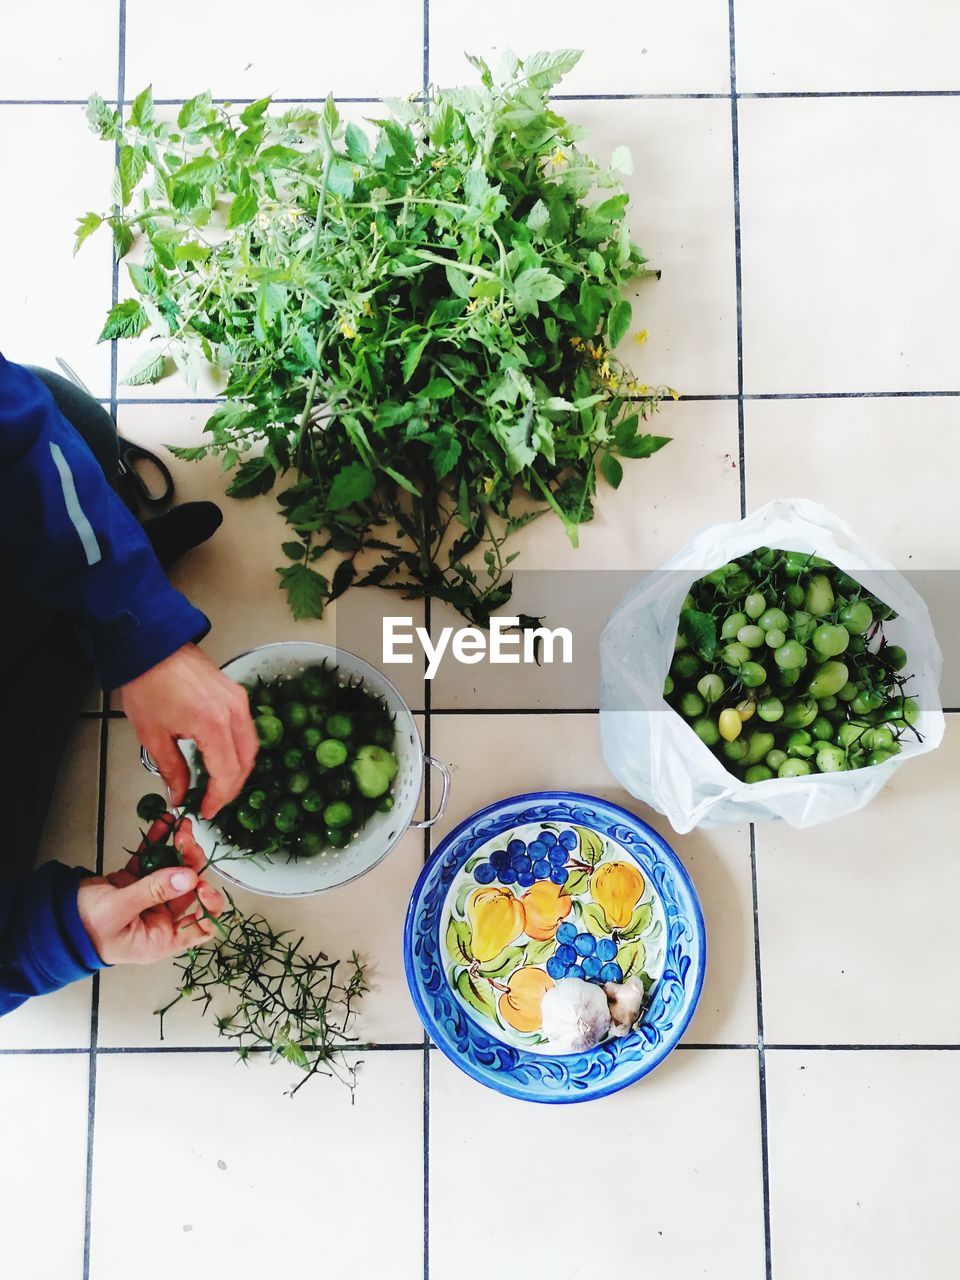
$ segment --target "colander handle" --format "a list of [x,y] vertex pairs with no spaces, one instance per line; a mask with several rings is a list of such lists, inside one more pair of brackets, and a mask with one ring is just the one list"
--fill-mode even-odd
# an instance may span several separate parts
[[150,754],[145,747],[141,746],[140,751],[140,756],[142,767],[153,775],[160,776],[160,771]]
[[442,786],[439,803],[436,811],[432,816],[419,820],[414,820],[409,823],[411,828],[421,829],[433,826],[444,814],[448,801],[451,783],[450,772],[446,765],[429,755],[424,755],[425,764],[436,769],[441,774]]

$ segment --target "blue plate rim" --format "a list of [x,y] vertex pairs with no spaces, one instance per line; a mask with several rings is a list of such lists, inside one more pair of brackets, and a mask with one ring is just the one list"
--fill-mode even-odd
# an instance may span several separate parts
[[[453,1064],[480,1084],[518,1100],[549,1105],[566,1105],[601,1098],[617,1092],[647,1075],[675,1049],[687,1028],[699,1002],[707,967],[707,941],[702,909],[693,881],[674,850],[659,833],[641,818],[617,803],[589,793],[551,789],[519,793],[501,798],[473,811],[446,834],[421,868],[408,903],[403,929],[403,958],[407,985],[419,1017],[429,1038]],[[636,1071],[621,1079],[602,1081],[575,1094],[533,1094],[514,1083],[509,1075],[495,1072],[486,1073],[468,1058],[458,1053],[442,1028],[438,1027],[423,998],[413,955],[414,926],[422,893],[439,859],[462,834],[481,819],[511,806],[545,801],[568,802],[586,802],[621,816],[653,842],[688,896],[699,957],[699,966],[685,1008],[661,1043],[648,1056],[635,1061]],[[550,1055],[561,1060],[581,1055]]]

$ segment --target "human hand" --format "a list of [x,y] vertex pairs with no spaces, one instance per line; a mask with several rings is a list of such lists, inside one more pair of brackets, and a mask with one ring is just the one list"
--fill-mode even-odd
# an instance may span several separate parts
[[[138,879],[138,856],[132,857],[125,868],[106,876],[85,878],[78,887],[78,914],[101,960],[111,964],[121,963],[148,964],[209,941],[217,929],[214,919],[226,905],[224,895],[199,877],[206,860],[202,849],[193,837],[189,820],[183,820],[172,837],[183,859],[183,866],[162,869]],[[159,841],[169,830],[172,816],[166,815],[152,824],[146,840]]]
[[258,745],[246,694],[240,685],[226,677],[195,644],[187,644],[120,689],[122,705],[140,740],[155,761],[168,788],[172,806],[181,804],[190,781],[186,762],[175,741],[179,738],[195,740],[210,778],[200,811],[207,820],[237,796],[255,761]]

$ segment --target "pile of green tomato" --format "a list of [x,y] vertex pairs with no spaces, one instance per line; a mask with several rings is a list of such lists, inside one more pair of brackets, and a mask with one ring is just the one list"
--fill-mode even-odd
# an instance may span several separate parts
[[729,770],[749,783],[878,765],[900,752],[903,735],[918,736],[918,704],[903,693],[907,656],[901,646],[886,643],[882,623],[896,616],[895,612],[828,561],[809,554],[763,547],[706,575],[694,584],[681,609],[677,640],[663,695]]
[[390,811],[394,802],[391,789],[399,767],[393,749],[396,728],[385,703],[356,683],[342,684],[333,665],[312,666],[296,676],[255,682],[246,685],[260,747],[253,770],[238,798],[219,813],[216,825],[236,847],[259,853],[306,857],[345,847],[376,811]]

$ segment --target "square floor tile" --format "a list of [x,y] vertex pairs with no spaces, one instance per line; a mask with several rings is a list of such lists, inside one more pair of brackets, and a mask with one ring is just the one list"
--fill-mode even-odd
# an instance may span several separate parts
[[51,0],[41,5],[22,1],[8,7],[4,17],[4,40],[0,50],[0,95],[6,99],[85,99],[94,89],[106,98],[116,94],[119,36],[118,20],[119,0],[92,0],[81,6],[69,0]]
[[920,0],[907,10],[896,0],[847,0],[843,5],[826,0],[808,0],[803,4],[771,4],[766,0],[736,0],[736,52],[738,89],[743,92],[938,90],[957,89],[957,67],[960,56],[960,14],[955,7],[940,0]]
[[[407,903],[423,860],[423,840],[420,832],[410,831],[380,865],[356,882],[311,898],[284,901],[261,897],[227,886],[241,911],[264,915],[275,928],[287,928],[304,935],[307,948],[347,961],[355,948],[366,965],[370,991],[359,1004],[353,1032],[361,1041],[408,1043],[420,1041],[423,1032],[407,991],[402,956],[402,930]],[[177,994],[177,973],[172,961],[149,966],[119,966],[101,974],[99,1043],[114,1046],[159,1045],[160,1026],[154,1012]],[[111,720],[108,759],[108,792],[105,831],[105,867],[111,871],[127,861],[126,849],[135,849],[140,826],[135,811],[140,794],[156,789],[156,781],[141,769],[135,735],[127,720]],[[172,1045],[212,1045],[219,1042],[212,1016],[202,1018],[200,1007],[184,1003],[171,1011],[164,1020],[164,1043]]]
[[88,1054],[0,1057],[0,1121],[5,1157],[0,1166],[0,1216],[2,1226],[4,1273],[11,1276],[29,1276],[34,1280],[65,1280],[82,1274],[87,1133]]
[[77,218],[89,210],[101,212],[109,205],[114,149],[90,134],[81,106],[0,106],[0,150],[7,189],[18,194],[0,203],[0,268],[2,272],[4,305],[0,323],[0,349],[9,360],[56,369],[55,357],[60,354],[72,365],[96,397],[110,395],[110,344],[96,345],[111,298],[111,250],[108,233],[102,231],[87,241],[76,257],[72,257]]
[[740,200],[742,227],[744,382],[747,393],[820,391],[949,390],[958,388],[956,296],[960,282],[960,262],[953,250],[960,98],[742,100],[739,115]]
[[586,22],[583,7],[569,0],[551,4],[548,14],[537,4],[518,5],[498,0],[478,8],[457,0],[429,0],[430,80],[444,86],[471,82],[476,74],[464,58],[464,52],[484,57],[496,69],[498,58],[507,48],[523,58],[541,49],[577,48],[585,50],[580,62],[556,87],[560,94],[596,94],[685,92],[729,93],[729,26],[726,8],[709,0],[688,0],[683,4],[664,6],[642,0],[638,3],[614,0],[605,7],[601,22]]
[[943,745],[937,752],[905,765],[866,810],[811,831],[771,823],[756,827],[758,890],[765,1036],[769,1043],[810,1044],[960,1043],[960,996],[955,979],[955,904],[960,888],[960,865],[956,850],[953,790],[960,762],[960,719],[950,716]]
[[700,1002],[685,1038],[692,1043],[748,1043],[757,1040],[756,999],[749,836],[745,827],[731,827],[697,831],[678,838],[661,815],[655,814],[622,789],[608,773],[601,757],[598,715],[440,715],[432,720],[431,751],[450,765],[453,781],[449,811],[434,830],[433,848],[451,828],[482,806],[510,795],[547,788],[573,790],[601,796],[637,814],[657,830],[675,850],[692,877],[704,912],[708,942],[707,974]]
[[955,1192],[960,1176],[960,1117],[956,1103],[957,1055],[951,1052],[834,1052],[814,1054],[801,1052],[767,1052],[766,1063],[773,1275],[780,1280],[898,1280],[954,1276],[960,1254],[960,1231]]
[[[520,554],[512,567],[514,583],[511,610],[541,617],[546,628],[566,627],[571,633],[573,662],[563,664],[558,646],[553,663],[508,665],[485,660],[475,665],[460,664],[449,647],[431,683],[432,707],[539,707],[570,710],[599,704],[599,637],[615,604],[637,584],[641,570],[655,568],[681,549],[698,525],[736,519],[739,514],[739,479],[736,405],[725,402],[668,402],[649,423],[650,432],[671,436],[672,442],[648,460],[624,463],[624,479],[616,492],[601,479],[595,501],[596,518],[580,528],[580,548],[572,548],[560,522],[549,512],[515,535],[506,548]],[[435,646],[444,627],[460,628],[466,622],[450,607],[435,603],[432,610],[432,633]],[[469,559],[483,580],[482,547]],[[697,514],[695,525],[690,520],[691,505]]]
[[[616,145],[629,146],[635,172],[624,181],[632,200],[626,213],[632,237],[662,276],[641,281],[631,295],[634,321],[617,354],[649,385],[666,384],[687,395],[737,392],[735,254],[730,107],[728,101],[573,102],[562,104],[561,112],[590,131],[581,148],[598,161],[607,164]],[[650,335],[640,346],[634,336],[645,328]]]
[[[400,611],[422,624],[422,603],[402,600],[397,593],[374,588],[355,588],[328,607],[322,620],[295,621],[290,612],[275,569],[286,562],[280,544],[292,536],[280,513],[273,493],[242,501],[224,496],[227,478],[221,474],[218,459],[209,458],[197,463],[181,462],[165,452],[164,444],[198,444],[212,405],[122,405],[119,412],[119,427],[126,437],[159,452],[168,462],[176,484],[177,501],[211,500],[220,506],[225,522],[209,542],[187,554],[171,571],[171,582],[211,618],[212,628],[203,648],[218,664],[261,644],[294,639],[338,645],[378,666],[382,664],[382,616]],[[422,664],[392,667],[388,673],[410,706],[418,709],[423,702]],[[318,566],[330,576],[336,564]]]
[[[94,720],[81,720],[65,753],[38,861],[58,860],[70,866],[82,866],[92,871],[96,867],[100,723]],[[28,1001],[18,1009],[0,1019],[0,1049],[81,1047],[89,1045],[91,1028],[91,982],[81,980],[51,994]]]
[[960,706],[960,535],[954,517],[956,503],[955,480],[960,462],[960,400],[953,398],[866,398],[745,403],[746,493],[751,510],[774,498],[805,496],[821,502],[850,524],[856,533],[902,571],[927,604],[944,657],[942,696],[945,705]]
[[265,13],[253,0],[213,0],[198,6],[186,0],[169,0],[160,23],[148,0],[128,0],[126,11],[126,84],[131,96],[152,81],[156,97],[182,99],[210,89],[216,97],[237,101],[271,94],[286,98],[324,99],[331,91],[335,96],[372,97],[418,93],[422,86],[423,0],[363,0],[354,8],[321,5],[298,10],[295,23],[264,32]]
[[[483,1088],[436,1053],[431,1056],[430,1175],[431,1243],[431,1274],[463,1280],[484,1280],[499,1270],[512,1277],[549,1270],[566,1278],[639,1273],[653,1280],[691,1280],[705,1276],[720,1280],[760,1280],[763,1275],[763,1234],[757,1063],[755,1051],[679,1051],[652,1074],[616,1095],[586,1104],[558,1107],[518,1102]],[[560,1201],[586,1177],[603,1178],[605,1213],[592,1225],[586,1211],[553,1217],[530,1206],[530,1188],[503,1182],[503,1164],[519,1152],[530,1167],[544,1170],[545,1189],[552,1184]],[[461,1217],[468,1186],[499,1188],[470,1219],[468,1246],[462,1232],[443,1227]]]
[[126,1273],[134,1256],[140,1280],[165,1280],[172,1274],[202,1272],[241,1262],[246,1275],[266,1275],[322,1252],[324,1271],[373,1277],[386,1263],[397,1280],[421,1280],[423,1264],[422,1052],[368,1053],[361,1067],[353,1106],[348,1088],[331,1079],[310,1080],[293,1098],[285,1095],[298,1074],[290,1066],[268,1063],[260,1054],[245,1067],[228,1054],[150,1054],[102,1056],[98,1070],[90,1280],[112,1280]]

